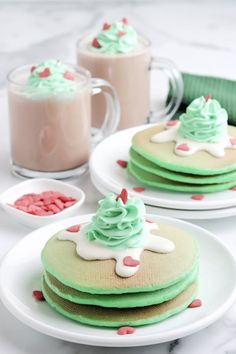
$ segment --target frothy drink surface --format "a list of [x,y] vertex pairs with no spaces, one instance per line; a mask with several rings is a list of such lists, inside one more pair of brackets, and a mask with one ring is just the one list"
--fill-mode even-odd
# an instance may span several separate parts
[[[149,69],[151,57],[149,42],[144,39],[140,38],[136,49],[128,53],[109,54],[103,53],[95,53],[88,48],[92,38],[86,37],[79,45],[77,55],[77,60],[78,64],[84,66],[91,72],[93,77],[100,77],[108,81],[116,89],[119,99],[121,107],[121,117],[119,129],[127,128],[145,123],[149,115],[150,105],[150,73]],[[105,112],[105,103],[102,95],[98,95],[92,98],[92,124],[97,127],[101,127]]]
[[60,94],[50,95],[47,97],[40,97],[27,95],[23,90],[19,91],[10,87],[9,92],[9,110],[11,142],[11,154],[13,163],[21,167],[32,170],[46,172],[51,172],[62,171],[78,167],[88,161],[90,146],[91,88],[87,85],[79,88],[76,92],[67,95]]

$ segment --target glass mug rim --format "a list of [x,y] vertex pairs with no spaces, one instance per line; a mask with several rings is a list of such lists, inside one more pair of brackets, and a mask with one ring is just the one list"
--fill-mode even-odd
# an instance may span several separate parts
[[[35,65],[37,64],[35,63],[33,64],[26,64],[17,66],[10,70],[6,76],[8,84],[12,84],[16,87],[21,88],[25,86],[25,81],[24,83],[20,82],[16,79],[14,79],[14,75],[20,74],[17,72],[19,71],[28,70],[28,72],[30,72],[30,68]],[[85,68],[82,66],[65,62],[63,60],[63,64],[67,65],[68,67],[72,68],[74,73],[77,73],[83,76],[83,78],[80,82],[79,88],[86,86],[87,83],[89,83],[92,77],[90,71]]]
[[[144,48],[140,48],[139,50],[133,50],[129,52],[125,53],[120,53],[116,54],[110,53],[104,53],[89,51],[89,53],[93,54],[97,55],[95,54],[106,56],[122,56],[135,55],[144,51],[151,48],[152,44],[151,40],[149,40],[146,36],[141,33],[138,32],[138,38],[142,40],[145,43]],[[94,31],[95,32],[90,32],[86,33],[82,36],[77,39],[76,44],[76,49],[79,50],[83,51],[87,49],[88,48],[83,48],[81,47],[81,43],[86,39],[91,37],[93,38],[96,32]]]

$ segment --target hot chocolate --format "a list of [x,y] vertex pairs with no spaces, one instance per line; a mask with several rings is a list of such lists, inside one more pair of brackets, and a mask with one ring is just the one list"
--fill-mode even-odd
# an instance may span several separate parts
[[90,79],[90,74],[87,70],[64,64],[57,60],[50,60],[32,67],[26,66],[12,72],[9,76],[9,112],[10,124],[12,165],[15,172],[31,177],[39,176],[43,173],[56,173],[49,176],[58,178],[69,177],[71,173],[65,174],[65,171],[70,171],[76,169],[83,173],[89,157],[91,136],[91,99],[93,83]]
[[[155,66],[151,65],[151,45],[149,41],[143,37],[138,35],[132,26],[129,25],[128,20],[125,18],[120,21],[112,23],[104,23],[102,30],[95,36],[88,36],[79,41],[77,47],[77,62],[85,67],[91,72],[94,77],[101,77],[110,82],[116,90],[120,101],[121,111],[121,116],[119,130],[146,123],[150,115],[150,71],[152,68],[163,70],[170,76],[170,84],[174,91],[175,101],[168,106],[168,111],[165,118],[168,119],[167,114],[173,114],[180,102],[182,95],[181,87],[182,82],[177,71],[171,63],[158,59]],[[92,98],[92,124],[97,127],[101,126],[104,113],[104,98],[100,95]]]

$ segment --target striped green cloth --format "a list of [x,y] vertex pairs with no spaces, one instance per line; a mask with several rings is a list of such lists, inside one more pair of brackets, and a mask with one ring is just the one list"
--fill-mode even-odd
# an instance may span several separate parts
[[229,123],[232,125],[236,125],[236,81],[226,79],[207,76],[203,76],[192,74],[182,73],[184,84],[184,93],[181,105],[178,111],[175,115],[175,118],[185,111],[187,106],[191,103],[191,101],[200,96],[207,96],[208,94],[212,94],[213,98],[217,99],[220,102],[221,106],[227,110],[229,118]]

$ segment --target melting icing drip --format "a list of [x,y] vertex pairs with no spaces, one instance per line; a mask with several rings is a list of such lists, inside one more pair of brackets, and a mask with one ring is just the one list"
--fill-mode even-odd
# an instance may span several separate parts
[[175,247],[173,242],[167,239],[160,236],[153,235],[150,231],[155,230],[159,229],[155,223],[145,222],[146,244],[141,248],[135,248],[117,249],[101,245],[98,241],[89,241],[83,232],[83,228],[85,225],[82,226],[80,231],[76,233],[64,230],[60,232],[58,239],[71,241],[76,244],[76,251],[78,255],[84,259],[89,260],[99,260],[116,259],[116,272],[118,276],[125,277],[129,277],[134,275],[138,271],[140,264],[140,257],[143,250],[147,250],[159,253],[169,253],[173,251]]
[[225,153],[225,148],[236,149],[236,145],[234,142],[234,138],[228,136],[221,141],[217,143],[199,142],[184,138],[179,134],[179,130],[181,122],[175,120],[176,124],[166,124],[166,128],[163,132],[158,133],[151,137],[151,142],[158,143],[162,143],[166,142],[175,141],[176,143],[175,149],[175,153],[180,156],[188,156],[193,154],[199,151],[206,151],[214,156],[219,157],[223,157]]

